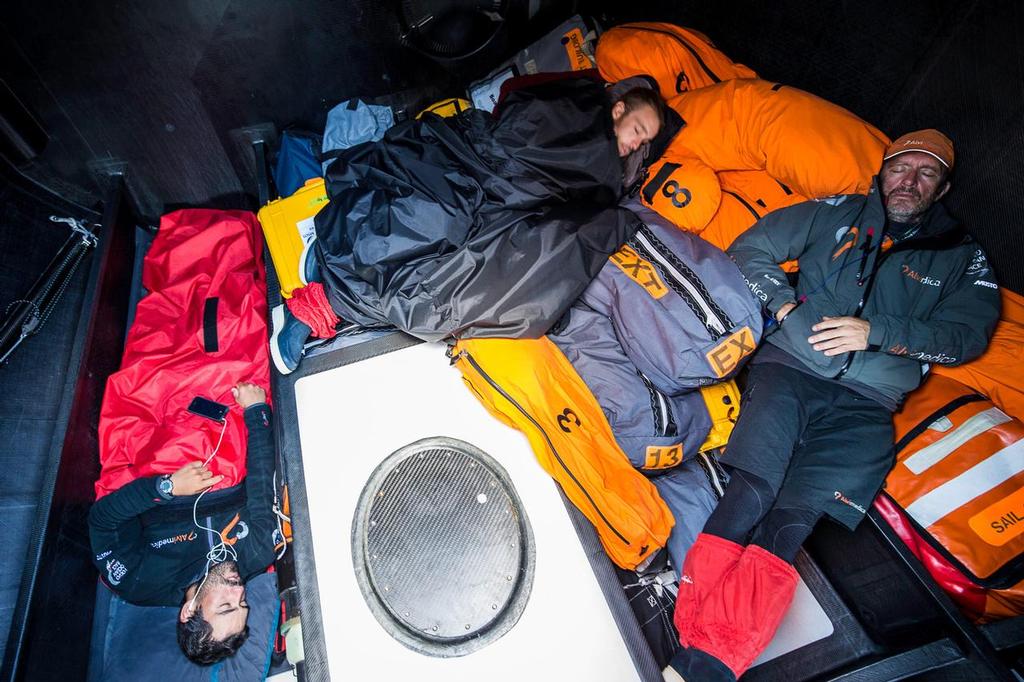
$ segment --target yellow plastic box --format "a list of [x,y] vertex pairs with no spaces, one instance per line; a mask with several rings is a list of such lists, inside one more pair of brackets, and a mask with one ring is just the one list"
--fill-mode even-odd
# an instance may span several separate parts
[[734,379],[699,388],[712,420],[712,427],[707,438],[700,448],[700,452],[706,452],[712,449],[725,446],[727,443],[740,412],[740,393]]
[[281,288],[282,296],[290,299],[292,290],[303,285],[299,275],[299,262],[304,248],[315,236],[314,217],[328,202],[323,178],[313,178],[289,197],[271,201],[258,211],[258,219],[262,227]]

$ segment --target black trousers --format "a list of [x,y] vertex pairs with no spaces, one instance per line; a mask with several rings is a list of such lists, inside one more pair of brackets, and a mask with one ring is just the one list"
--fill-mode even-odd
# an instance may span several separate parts
[[882,406],[835,381],[821,378],[781,364],[766,362],[752,365],[741,403],[741,412],[721,462],[733,468],[748,472],[763,480],[774,494],[774,508],[808,510],[828,515],[851,529],[855,528],[878,491],[893,463],[891,413]]

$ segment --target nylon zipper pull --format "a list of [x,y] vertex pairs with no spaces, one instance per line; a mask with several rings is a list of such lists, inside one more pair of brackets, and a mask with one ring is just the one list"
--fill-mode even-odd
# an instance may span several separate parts
[[449,343],[446,349],[445,354],[450,361],[449,366],[453,366],[466,355],[466,350],[461,350],[456,354],[455,349],[456,343]]
[[858,286],[863,286],[864,281],[863,276],[866,266],[869,252],[870,252],[874,231],[873,227],[869,227],[867,231],[866,239],[860,248],[861,248],[862,253],[857,274],[857,282]]

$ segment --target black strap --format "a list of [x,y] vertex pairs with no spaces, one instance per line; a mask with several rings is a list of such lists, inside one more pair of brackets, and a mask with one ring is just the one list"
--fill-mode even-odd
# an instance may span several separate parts
[[320,158],[321,162],[325,162],[333,160],[337,158],[341,155],[345,148],[335,149],[326,151],[322,153]]
[[781,83],[777,83],[772,86],[771,90],[775,92],[779,91],[783,86],[783,84]]
[[753,207],[738,194],[728,190],[722,189],[722,193],[733,197],[739,202],[754,216],[755,220],[759,220],[762,216]]
[[643,190],[643,194],[644,198],[648,204],[652,203],[654,196],[657,191],[666,181],[673,172],[680,167],[680,164],[665,162],[651,181],[647,183]]
[[937,420],[948,415],[964,405],[975,402],[986,400],[986,398],[978,393],[974,393],[958,397],[937,410],[920,422],[901,439],[894,445],[894,454],[898,455],[904,449],[915,439]]
[[219,301],[219,297],[211,297],[206,299],[204,307],[203,323],[204,345],[205,352],[210,353],[216,353],[219,349],[219,342],[217,330],[217,313]]

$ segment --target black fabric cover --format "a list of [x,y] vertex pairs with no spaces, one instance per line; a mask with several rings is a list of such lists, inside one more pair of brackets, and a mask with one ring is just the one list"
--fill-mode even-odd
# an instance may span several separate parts
[[497,119],[477,109],[446,120],[433,115],[392,127],[381,141],[351,147],[329,167],[326,178],[330,203],[316,218],[317,254],[330,302],[341,318],[366,326],[388,324],[426,340],[456,337],[539,337],[557,320],[621,243],[631,236],[637,219],[629,211],[616,207],[623,173],[612,128],[609,101],[600,83],[575,79],[540,85],[509,94]]
[[645,573],[641,574],[616,567],[615,570],[627,599],[654,658],[659,668],[663,670],[680,646],[678,632],[673,622],[673,616],[678,588],[678,580],[670,566],[665,572],[658,574]]

